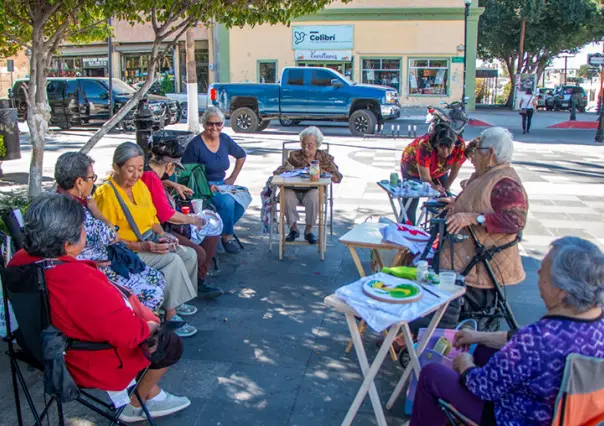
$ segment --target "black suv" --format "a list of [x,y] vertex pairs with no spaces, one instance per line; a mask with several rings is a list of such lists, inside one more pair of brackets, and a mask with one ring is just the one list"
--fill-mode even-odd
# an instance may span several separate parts
[[[47,91],[49,104],[51,108],[51,119],[50,124],[58,126],[63,129],[68,129],[73,126],[95,123],[105,123],[109,118],[110,103],[109,98],[108,78],[82,77],[75,78],[49,78],[47,82]],[[179,123],[181,116],[180,104],[163,96],[149,94],[145,96],[149,101],[149,107],[154,117],[155,125]],[[114,105],[114,112],[120,109],[137,91],[121,80],[113,78],[112,83],[112,94]],[[25,120],[27,112],[27,107],[23,85],[27,84],[27,80],[18,80],[14,86],[13,91],[20,120]],[[132,128],[133,108],[123,120],[124,127]]]
[[585,91],[582,87],[578,86],[568,85],[560,85],[555,88],[552,98],[546,99],[546,106],[549,110],[553,109],[557,111],[562,110],[566,110],[570,109],[570,100],[574,92],[577,88],[581,90],[583,97],[583,106],[577,108],[579,112],[584,112],[587,104],[587,96]]

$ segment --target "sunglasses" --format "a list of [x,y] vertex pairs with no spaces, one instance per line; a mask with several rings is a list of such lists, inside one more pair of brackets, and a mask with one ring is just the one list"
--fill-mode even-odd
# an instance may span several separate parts
[[223,124],[223,122],[207,122],[205,125],[208,127],[214,126],[215,127],[221,127]]

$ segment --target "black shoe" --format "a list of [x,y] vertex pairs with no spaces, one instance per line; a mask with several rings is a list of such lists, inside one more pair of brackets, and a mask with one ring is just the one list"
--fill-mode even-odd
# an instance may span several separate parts
[[522,134],[525,134],[526,132],[526,130],[524,130],[523,129]]
[[292,242],[296,240],[300,235],[300,232],[297,230],[290,230],[289,234],[286,236],[285,241],[288,242]]
[[235,254],[240,253],[241,249],[240,248],[234,239],[232,239],[226,242],[223,241],[222,243],[225,251],[230,254]]
[[211,300],[215,299],[219,297],[224,293],[222,289],[209,286],[202,280],[198,280],[198,298],[204,300]]
[[305,240],[309,242],[309,244],[313,245],[317,243],[317,239],[315,235],[311,232],[312,233],[306,233],[304,236]]

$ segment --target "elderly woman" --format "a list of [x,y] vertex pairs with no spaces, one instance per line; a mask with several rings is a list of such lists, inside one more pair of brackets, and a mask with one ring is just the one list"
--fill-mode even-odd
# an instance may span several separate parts
[[[430,184],[432,188],[443,194],[447,192],[457,177],[459,171],[465,160],[465,143],[446,122],[437,125],[433,133],[426,134],[417,138],[403,150],[401,161],[401,173],[404,180],[424,181]],[[418,198],[412,198],[407,213],[410,221],[415,225],[416,219],[416,212],[419,200]]]
[[[117,264],[109,262],[110,258],[109,250],[118,244],[118,237],[114,226],[108,226],[109,221],[95,208],[91,193],[97,177],[93,168],[94,161],[87,155],[74,152],[69,152],[61,155],[58,159],[55,166],[55,177],[58,187],[58,192],[69,195],[84,207],[86,218],[84,224],[86,232],[86,245],[77,259],[94,261],[111,282],[115,283],[132,291],[144,305],[156,313],[163,302],[166,283],[164,276],[158,271],[146,265],[139,259],[142,271],[138,272],[130,270],[127,264]],[[130,257],[136,259],[136,254],[123,247],[124,251],[129,252]],[[91,203],[92,211],[89,207]]]
[[[182,354],[182,341],[173,333],[163,333],[157,344],[165,355],[161,361],[149,362],[140,346],[148,347],[146,341],[160,329],[159,319],[141,304],[138,309],[127,300],[124,290],[109,282],[106,276],[99,270],[94,262],[78,260],[87,243],[85,223],[87,214],[81,204],[72,197],[58,194],[46,194],[34,200],[25,216],[24,237],[24,249],[16,253],[10,262],[10,266],[21,266],[47,259],[57,259],[55,266],[46,270],[45,275],[49,298],[51,321],[54,326],[70,338],[83,341],[108,343],[114,348],[94,351],[67,350],[65,357],[67,367],[76,384],[82,387],[113,391],[123,390],[143,369],[150,367],[145,376],[138,384],[139,391],[153,417],[158,417],[177,412],[189,406],[189,398],[172,396],[159,388],[157,384],[168,368],[179,360]],[[140,421],[146,419],[138,402],[134,396],[120,417],[124,422]]]
[[[301,149],[291,152],[286,163],[275,170],[272,174],[277,175],[287,170],[309,168],[313,160],[319,161],[320,172],[331,173],[333,183],[339,183],[343,177],[334,161],[334,157],[319,149],[323,140],[323,133],[316,127],[312,126],[305,129],[299,134]],[[300,235],[297,223],[299,216],[297,212],[297,207],[300,203],[304,206],[306,219],[305,223],[304,238],[311,244],[316,244],[317,239],[313,232],[313,227],[317,219],[319,207],[318,189],[291,189],[285,188],[285,215],[290,231],[285,240],[291,242],[297,239]]]
[[445,415],[438,405],[439,398],[450,403],[463,414],[481,425],[495,424],[508,425],[551,425],[555,401],[561,384],[567,355],[574,354],[604,358],[604,324],[602,308],[604,301],[604,254],[593,244],[578,237],[564,237],[553,242],[552,248],[543,261],[539,273],[538,288],[548,312],[542,319],[512,334],[508,332],[487,333],[464,330],[457,333],[455,343],[457,347],[479,343],[473,357],[466,352],[454,359],[453,370],[439,364],[430,364],[422,369],[415,398],[411,422],[411,426],[444,425],[446,421]]
[[[240,249],[233,237],[235,225],[243,215],[245,209],[232,196],[218,192],[215,185],[234,185],[246,159],[246,153],[228,134],[222,133],[225,117],[219,108],[211,106],[204,113],[202,117],[203,132],[191,140],[186,149],[182,158],[183,164],[204,164],[207,179],[214,194],[211,201],[223,222],[222,244],[226,252],[234,254],[239,253]],[[226,178],[226,172],[230,167],[229,155],[236,159],[234,168],[230,176]]]
[[215,299],[223,294],[221,289],[212,287],[206,284],[205,281],[212,259],[215,254],[219,240],[218,236],[205,237],[201,244],[195,244],[187,237],[171,229],[170,225],[179,225],[203,227],[205,224],[199,216],[189,215],[176,211],[174,201],[164,188],[161,178],[165,175],[172,176],[177,168],[184,169],[179,160],[184,152],[178,141],[173,140],[155,142],[151,148],[151,158],[148,165],[148,169],[144,171],[141,180],[145,183],[149,190],[157,213],[157,217],[164,228],[170,230],[171,234],[177,238],[179,243],[183,246],[189,247],[196,251],[198,264],[198,271],[197,278],[199,298],[208,299]]
[[[179,315],[193,315],[198,309],[184,303],[196,297],[197,293],[194,284],[197,278],[197,259],[195,251],[191,248],[179,246],[175,237],[165,233],[157,218],[157,213],[147,186],[141,181],[144,165],[144,152],[137,144],[126,142],[118,146],[114,152],[113,161],[114,174],[95,191],[94,198],[102,214],[113,224],[117,226],[120,239],[132,250],[137,252],[139,256],[147,265],[156,269],[164,274],[167,284],[164,296],[164,307],[166,311],[166,320],[184,322]],[[198,330],[186,323],[175,332],[182,337],[190,337]]]

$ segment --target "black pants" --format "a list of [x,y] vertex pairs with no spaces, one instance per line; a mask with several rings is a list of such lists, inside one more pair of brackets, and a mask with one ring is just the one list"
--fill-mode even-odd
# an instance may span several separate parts
[[526,114],[522,114],[522,125],[523,131],[530,131],[531,124],[534,111],[531,107],[530,109],[526,109]]
[[183,352],[183,345],[180,337],[173,332],[162,334],[158,343],[161,347],[165,355],[161,361],[151,363],[148,369],[157,370],[169,367],[177,363],[181,359]]
[[[411,202],[407,211],[407,216],[412,225],[416,225],[417,210],[419,203],[419,198],[411,198]],[[447,183],[448,179],[448,173],[440,177],[433,179],[434,182],[444,187]],[[420,177],[416,177],[409,175],[403,168],[402,172],[403,180],[408,180],[421,181]],[[403,204],[406,204],[408,198],[403,198]]]

